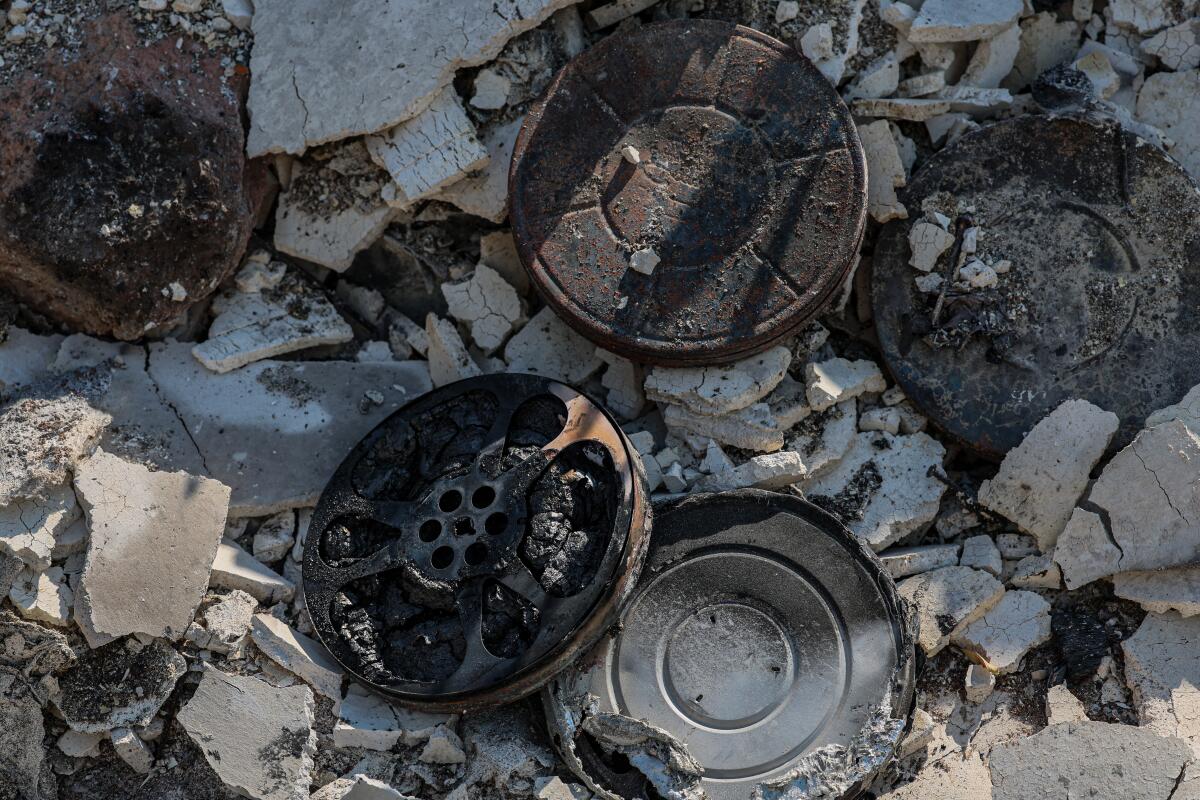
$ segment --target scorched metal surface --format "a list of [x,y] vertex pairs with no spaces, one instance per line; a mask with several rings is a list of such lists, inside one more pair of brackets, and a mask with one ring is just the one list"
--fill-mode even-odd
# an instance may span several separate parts
[[[1183,169],[1163,152],[1113,123],[1070,117],[1023,116],[970,133],[932,157],[914,177],[902,197],[911,218],[889,223],[880,233],[873,263],[873,308],[879,342],[890,371],[906,393],[937,426],[984,455],[999,457],[1016,445],[1035,424],[1065,400],[1080,397],[1121,417],[1113,449],[1127,445],[1152,411],[1177,402],[1200,378],[1200,190]],[[949,290],[935,324],[936,295],[917,290],[907,236],[924,211],[935,210],[951,218],[968,212],[980,230],[979,255],[990,261],[1009,260],[1012,266],[993,290]],[[944,253],[934,270],[950,274],[949,255]]]
[[[511,218],[519,254],[543,296],[568,324],[603,347],[642,362],[680,366],[728,361],[760,351],[817,315],[841,284],[855,258],[866,220],[865,162],[857,133],[846,106],[821,73],[795,49],[752,29],[713,20],[680,20],[657,23],[606,38],[565,66],[529,113],[516,142],[510,174]],[[632,253],[649,249],[661,260],[649,276],[629,268]],[[639,164],[622,157],[626,146],[638,149]]]
[[611,623],[638,577],[650,529],[644,477],[636,454],[613,419],[585,396],[561,383],[531,375],[505,374],[475,378],[441,387],[403,407],[363,439],[339,467],[317,504],[306,543],[303,570],[306,605],[319,638],[346,670],[367,685],[423,710],[455,711],[508,702],[530,693],[591,646]]
[[[756,490],[694,496],[655,508],[655,530],[641,580],[621,619],[620,630],[605,638],[587,658],[552,681],[542,693],[552,737],[565,761],[603,798],[668,796],[626,751],[625,760],[613,756],[629,741],[603,740],[613,714],[667,733],[702,768],[704,793],[710,800],[793,797],[846,796],[891,758],[911,706],[913,687],[913,648],[895,586],[876,557],[834,517],[799,498]],[[647,780],[660,794],[648,793]]]

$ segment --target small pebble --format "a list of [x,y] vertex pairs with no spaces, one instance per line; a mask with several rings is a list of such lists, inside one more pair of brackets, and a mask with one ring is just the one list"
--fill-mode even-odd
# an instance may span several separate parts
[[622,148],[621,153],[625,161],[631,164],[640,164],[641,159],[639,150],[631,145],[627,145]]

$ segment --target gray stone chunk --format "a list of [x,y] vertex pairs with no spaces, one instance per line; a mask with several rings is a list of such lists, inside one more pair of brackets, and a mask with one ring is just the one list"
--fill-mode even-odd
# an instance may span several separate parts
[[774,390],[786,375],[793,356],[787,347],[777,346],[759,354],[725,365],[680,368],[654,367],[647,372],[644,386],[646,397],[657,402],[684,406],[693,413],[705,415],[720,415],[745,408],[761,400]]
[[176,640],[185,633],[207,589],[211,565],[224,530],[230,490],[218,481],[185,473],[155,472],[100,451],[79,467],[74,484],[86,514],[90,533],[87,559],[79,584],[75,614],[92,648],[133,632]]
[[451,81],[457,70],[492,60],[511,37],[533,28],[573,0],[468,0],[455,6],[453,14],[441,7],[407,0],[353,0],[347,5],[332,6],[319,0],[256,0],[253,20],[254,46],[250,67],[252,78],[248,102],[251,121],[246,150],[251,157],[273,152],[302,153],[307,146],[390,128],[422,112]]
[[[209,474],[232,488],[231,516],[257,516],[313,504],[346,452],[389,414],[431,388],[426,364],[419,362],[363,363],[334,361],[306,362],[261,361],[224,375],[213,374],[194,360],[185,342],[152,345],[149,370],[164,399],[174,407],[199,449]],[[382,404],[365,401],[364,387],[377,391],[385,398]]]
[[989,758],[994,800],[1028,800],[1035,797],[1105,798],[1124,798],[1128,800],[1169,800],[1184,767],[1193,758],[1190,748],[1180,739],[1160,736],[1151,731],[1133,726],[1089,721],[1053,725],[1032,736],[1001,743],[992,749]]
[[1082,400],[1067,400],[1035,425],[1019,445],[1007,453],[995,478],[983,482],[979,491],[979,501],[983,506],[1008,518],[1036,537],[1041,551],[1051,550],[1065,526],[1075,505],[1086,488],[1090,472],[1102,456],[1119,424],[1119,417]]
[[313,761],[317,744],[317,733],[313,730],[314,702],[311,690],[303,684],[279,689],[257,678],[225,674],[208,665],[195,693],[177,715],[177,720],[200,749],[219,778],[235,792],[261,800],[298,800],[307,796],[313,773]]
[[988,573],[961,566],[948,566],[905,579],[899,583],[898,588],[901,597],[915,608],[918,624],[917,641],[928,656],[934,656],[949,643],[952,637],[981,617],[1002,598],[1005,592],[1003,585],[994,577]]
[[933,522],[946,486],[930,474],[931,469],[940,469],[946,452],[942,445],[924,433],[901,437],[879,432],[857,434],[845,455],[834,467],[798,485],[808,499],[840,516],[850,529],[877,552]]

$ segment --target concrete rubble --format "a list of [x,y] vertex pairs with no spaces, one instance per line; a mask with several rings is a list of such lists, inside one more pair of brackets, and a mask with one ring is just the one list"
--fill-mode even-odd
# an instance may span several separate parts
[[311,691],[305,686],[277,688],[258,678],[226,674],[211,666],[206,668],[194,695],[178,712],[177,719],[224,784],[239,793],[262,800],[290,800],[307,794],[312,777],[318,735],[312,728],[314,720],[314,703]]
[[[1195,1],[800,0],[691,3],[680,0],[456,0],[453,4],[352,0],[346,7],[309,0],[142,0],[107,9],[94,0],[10,0],[0,23],[0,489],[0,797],[198,796],[286,800],[589,800],[596,796],[559,759],[527,703],[467,714],[423,713],[362,687],[320,643],[306,604],[302,567],[314,504],[345,453],[390,415],[436,386],[502,372],[536,373],[575,386],[606,407],[626,430],[655,499],[750,487],[805,498],[840,519],[893,576],[920,652],[911,727],[863,794],[888,800],[991,800],[1048,796],[1200,799],[1200,385],[1148,416],[1132,443],[1115,415],[1080,398],[1063,402],[996,463],[948,436],[909,373],[881,359],[871,285],[881,226],[900,225],[915,298],[984,304],[1027,286],[1021,257],[998,251],[987,218],[966,230],[954,265],[955,218],[981,210],[957,205],[953,185],[919,207],[905,193],[938,151],[997,122],[1039,113],[1111,118],[1200,177],[1200,8]],[[808,58],[849,105],[864,152],[867,224],[846,284],[813,321],[757,354],[681,368],[637,363],[582,335],[536,291],[520,255],[538,249],[508,212],[511,158],[532,106],[568,59],[648,24],[713,17],[762,31]],[[593,715],[580,724],[674,800],[698,798],[703,780],[692,752],[643,724]],[[633,285],[671,279],[671,240],[625,241],[619,308],[638,312]],[[615,168],[656,175],[668,153],[633,136],[606,147]],[[98,148],[47,155],[59,119]],[[42,270],[28,285],[13,282],[13,254]],[[134,96],[167,101],[167,126]],[[42,240],[64,246],[57,261],[29,248]],[[95,258],[115,266],[96,287]],[[160,182],[115,180],[130,169]],[[101,95],[94,121],[80,101]],[[145,254],[165,231],[176,243]]]

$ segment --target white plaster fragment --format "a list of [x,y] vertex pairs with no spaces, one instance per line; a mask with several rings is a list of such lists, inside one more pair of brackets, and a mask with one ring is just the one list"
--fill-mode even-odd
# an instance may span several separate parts
[[565,382],[578,384],[596,372],[604,363],[595,353],[595,345],[571,329],[548,307],[544,307],[519,331],[510,339],[505,348],[504,355],[511,371],[534,373]]
[[[354,204],[327,216],[309,213],[294,202],[290,192],[282,192],[279,198],[276,220],[274,245],[280,252],[310,261],[339,272],[346,270],[352,263],[355,255],[377,239],[395,216],[395,209],[381,203],[365,211]],[[298,162],[295,167],[297,172],[303,168]]]
[[1038,548],[1044,552],[1052,548],[1065,527],[1075,505],[1086,488],[1090,472],[1103,454],[1119,425],[1118,417],[1083,400],[1067,400],[1033,427],[1020,444],[1006,455],[995,478],[983,482],[979,491],[979,501],[984,507],[1003,515],[1037,538]]
[[1113,590],[1116,596],[1136,602],[1149,612],[1161,614],[1174,611],[1185,617],[1200,615],[1200,566],[1188,565],[1159,570],[1122,572],[1113,576]]
[[63,568],[59,566],[52,566],[43,572],[35,573],[27,567],[23,569],[9,591],[8,597],[20,615],[24,618],[60,627],[68,626],[73,598],[73,592],[66,583]]
[[455,325],[431,313],[427,316],[425,332],[428,338],[428,355],[430,375],[433,386],[437,387],[482,374],[482,370],[471,357]]
[[894,219],[906,219],[909,213],[899,201],[894,189],[906,185],[906,174],[895,139],[886,120],[877,120],[858,128],[868,166],[868,211],[876,221],[882,223]]
[[630,420],[639,416],[645,409],[646,399],[643,389],[645,379],[642,366],[618,355],[596,348],[596,354],[607,366],[601,378],[601,384],[607,391],[607,407],[620,418]]
[[823,411],[842,401],[870,392],[882,392],[887,388],[885,379],[876,363],[865,359],[853,361],[838,357],[822,362],[811,362],[805,365],[806,387],[809,404],[814,411]]
[[954,236],[938,224],[925,221],[917,221],[909,231],[908,238],[911,254],[909,264],[921,272],[930,272],[936,266],[938,258],[951,247],[954,241]]
[[976,663],[972,663],[968,668],[965,677],[964,695],[967,701],[971,703],[981,703],[991,695],[995,687],[996,679],[995,675],[990,671]]
[[496,351],[521,319],[521,303],[516,290],[495,270],[480,262],[469,280],[456,284],[443,284],[441,288],[447,302],[448,315],[469,326],[472,340],[486,355]]
[[948,566],[904,579],[897,587],[901,597],[914,607],[918,624],[917,641],[928,657],[934,656],[950,642],[950,638],[981,617],[1006,594],[1003,585],[990,574],[962,566]]
[[1200,104],[1195,101],[1200,95],[1200,70],[1188,70],[1180,72],[1161,72],[1148,76],[1137,95],[1136,118],[1141,121],[1157,127],[1174,142],[1167,146],[1167,152],[1179,161],[1195,180],[1200,180],[1200,137],[1196,136],[1196,131],[1200,129]]
[[661,407],[663,418],[668,427],[713,439],[723,444],[743,449],[765,452],[772,452],[780,449],[784,442],[784,435],[777,424],[768,404],[764,402],[759,402],[745,408],[717,416],[697,414],[682,406],[668,405]]
[[37,571],[43,571],[49,567],[56,540],[61,535],[83,515],[69,483],[50,489],[44,497],[19,499],[0,509],[0,550],[14,556]]
[[920,13],[913,22],[907,34],[908,40],[914,43],[976,41],[993,36],[1016,23],[1023,9],[1022,0],[926,0],[920,7]]
[[894,579],[898,579],[919,574],[943,567],[957,565],[959,561],[959,545],[951,543],[890,548],[878,554],[888,572]]
[[212,563],[211,582],[214,587],[244,591],[266,605],[291,600],[296,589],[293,582],[275,572],[257,560],[231,539],[224,539],[219,543],[216,556]]
[[340,666],[317,641],[297,631],[271,614],[260,613],[253,616],[250,635],[258,649],[282,667],[305,681],[322,694],[339,703],[342,697],[341,688],[343,674]]
[[651,275],[660,262],[660,258],[654,250],[650,248],[644,248],[633,252],[630,257],[630,269],[644,275]]
[[1012,70],[1020,47],[1021,28],[1016,23],[979,43],[959,83],[984,88],[998,88]]
[[1009,591],[981,617],[951,636],[953,644],[984,659],[990,671],[1005,674],[1016,671],[1025,655],[1033,648],[1049,640],[1051,633],[1050,604],[1039,595],[1029,591]]
[[859,430],[864,432],[875,431],[882,431],[892,434],[900,433],[901,414],[898,409],[885,406],[867,410],[862,413],[859,418]]
[[388,702],[385,698],[352,683],[340,705],[338,719],[333,729],[333,742],[336,747],[359,747],[370,750],[387,751],[399,744],[414,746],[428,739],[439,725],[453,726],[454,717],[411,710]]
[[1000,552],[991,536],[982,534],[964,539],[961,557],[959,563],[963,565],[986,571],[995,576],[999,577],[1003,568],[1003,560]]
[[481,169],[447,186],[432,198],[449,203],[467,213],[482,217],[496,223],[502,222],[507,214],[507,179],[514,146],[524,117],[489,129],[481,135],[482,142],[488,153],[488,163]]
[[952,106],[948,100],[925,98],[864,98],[853,101],[853,111],[856,115],[868,117],[878,117],[919,122],[925,121],[950,111]]
[[1082,722],[1088,720],[1084,704],[1075,696],[1065,684],[1059,684],[1049,689],[1046,696],[1045,707],[1048,725],[1055,725],[1066,722]]
[[780,489],[802,480],[807,474],[807,470],[799,454],[791,451],[783,451],[755,456],[734,469],[715,474],[700,481],[697,487],[704,491],[727,491],[745,488]]
[[1056,14],[1052,12],[1041,12],[1020,22],[1021,31],[1020,47],[1011,72],[1000,84],[1005,88],[1016,91],[1028,86],[1041,72],[1066,60],[1073,60],[1079,47],[1081,25],[1073,20],[1058,21]]
[[1200,641],[1200,616],[1184,617],[1174,612],[1147,614],[1136,632],[1120,644],[1124,655],[1125,680],[1130,689],[1140,725],[1163,736],[1177,736],[1187,742],[1195,754],[1200,754],[1200,660],[1196,656]]
[[792,358],[791,350],[783,346],[776,346],[762,353],[725,365],[677,368],[653,367],[647,373],[644,386],[646,397],[657,402],[679,404],[698,414],[719,415],[745,408],[761,400],[774,390],[785,377]]

